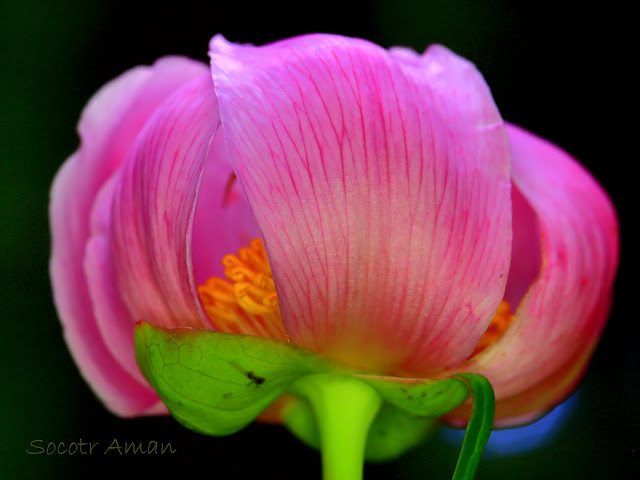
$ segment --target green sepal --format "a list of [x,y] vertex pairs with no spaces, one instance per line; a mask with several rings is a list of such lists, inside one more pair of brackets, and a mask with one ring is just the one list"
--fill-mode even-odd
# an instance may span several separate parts
[[218,436],[226,435],[239,431],[250,423],[297,379],[310,374],[339,371],[340,367],[321,355],[285,342],[268,338],[183,328],[175,329],[163,329],[141,321],[135,328],[135,346],[137,362],[143,373],[174,417],[189,428],[202,433]]
[[439,417],[459,406],[468,398],[470,393],[468,388],[464,382],[455,378],[447,378],[438,380],[420,379],[414,379],[365,375],[357,376],[377,390],[384,400],[407,414],[419,417]]
[[465,373],[439,380],[413,379],[377,376],[353,370],[312,351],[275,339],[184,328],[166,329],[141,322],[135,327],[135,346],[138,365],[173,416],[187,427],[205,434],[220,436],[234,433],[244,428],[283,393],[291,393],[297,397],[284,411],[284,422],[293,433],[306,443],[317,448],[320,444],[316,418],[308,399],[295,386],[318,374],[332,374],[326,377],[347,376],[374,389],[381,398],[382,404],[370,427],[366,441],[365,458],[373,462],[395,458],[420,442],[436,428],[436,418],[456,408],[472,395],[474,408],[454,475],[454,480],[472,479],[484,447],[492,430],[495,401],[492,388],[487,379],[479,375]]
[[407,414],[393,405],[384,403],[370,429],[365,452],[365,457],[367,461],[379,462],[391,460],[400,456],[410,449],[422,443],[435,434],[441,425],[436,419],[415,417]]

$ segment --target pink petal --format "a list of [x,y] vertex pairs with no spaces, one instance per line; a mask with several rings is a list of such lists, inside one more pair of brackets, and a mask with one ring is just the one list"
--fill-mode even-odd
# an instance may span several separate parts
[[505,293],[505,299],[514,310],[516,308],[540,272],[542,258],[541,235],[537,215],[527,200],[520,191],[517,185],[512,185],[512,220],[513,226],[512,255]]
[[[605,323],[611,298],[611,290],[618,259],[618,225],[613,207],[608,197],[594,180],[575,160],[557,147],[516,126],[508,125],[507,130],[513,154],[513,182],[537,215],[542,249],[541,270],[519,305],[512,324],[496,343],[457,369],[481,373],[492,381],[499,404],[509,405],[509,416],[522,415],[553,406],[569,393],[581,375]],[[514,257],[511,263],[521,261],[520,257]],[[533,250],[529,255],[538,256]]]
[[[597,338],[592,343],[569,360],[559,369],[539,382],[523,391],[511,397],[499,399],[496,405],[494,425],[499,428],[507,428],[530,423],[549,413],[551,409],[562,402],[573,392],[585,373],[589,361],[597,343]],[[472,413],[472,406],[470,402],[466,402],[465,404],[446,415],[442,420],[455,426],[460,427],[465,426]]]
[[238,180],[259,223],[276,280],[284,324],[292,342],[374,369],[419,374],[458,364],[470,355],[502,298],[508,270],[511,242],[509,156],[503,125],[486,84],[474,66],[437,45],[421,56],[400,49],[390,53],[365,41],[327,35],[311,35],[257,48],[230,44],[218,36],[211,43],[212,69],[224,134]]
[[202,285],[211,276],[224,277],[222,259],[224,255],[237,252],[239,248],[250,244],[251,240],[260,236],[253,214],[234,179],[234,173],[228,158],[223,136],[218,133],[213,141],[203,176],[197,204],[193,232],[193,262],[197,284]]
[[210,75],[204,74],[183,87],[166,100],[150,121],[124,165],[113,192],[111,241],[116,282],[120,296],[129,312],[128,322],[143,320],[165,327],[183,327],[206,328],[211,325],[199,302],[192,262],[192,232],[198,192],[210,146],[219,123],[217,104]]
[[51,191],[50,215],[52,234],[52,251],[50,270],[55,301],[64,329],[65,338],[72,354],[84,377],[109,409],[118,415],[129,416],[158,411],[158,397],[146,382],[141,383],[138,376],[131,374],[110,351],[97,325],[97,316],[91,299],[82,261],[90,234],[90,215],[97,193],[118,168],[147,119],[170,92],[202,70],[204,65],[184,58],[168,57],[158,61],[151,67],[138,67],[127,72],[103,87],[90,101],[83,112],[78,128],[82,143],[78,151],[68,159],[58,173]]

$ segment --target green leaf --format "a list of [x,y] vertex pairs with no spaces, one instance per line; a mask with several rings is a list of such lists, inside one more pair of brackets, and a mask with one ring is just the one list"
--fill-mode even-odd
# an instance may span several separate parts
[[191,329],[163,329],[140,321],[135,330],[135,344],[137,361],[143,373],[175,418],[189,428],[207,434],[219,436],[230,434],[240,430],[250,423],[297,379],[310,374],[341,371],[340,367],[321,355],[285,342],[268,338]]
[[483,451],[492,431],[495,411],[495,398],[493,389],[489,381],[482,375],[466,373],[462,373],[455,376],[466,383],[473,400],[473,413],[465,434],[462,447],[452,480],[469,480],[473,479]]

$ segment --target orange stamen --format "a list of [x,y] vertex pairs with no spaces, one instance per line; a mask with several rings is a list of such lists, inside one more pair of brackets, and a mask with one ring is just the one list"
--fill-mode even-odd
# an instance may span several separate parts
[[282,321],[274,281],[262,240],[254,239],[249,247],[241,248],[236,255],[230,254],[223,257],[222,262],[225,267],[224,273],[228,280],[216,277],[209,278],[204,285],[197,287],[205,310],[211,320],[218,330],[223,332],[262,336],[288,340]]
[[510,324],[513,318],[513,314],[511,312],[511,308],[509,303],[503,300],[500,304],[490,324],[473,351],[472,356],[484,350],[495,342],[506,330]]

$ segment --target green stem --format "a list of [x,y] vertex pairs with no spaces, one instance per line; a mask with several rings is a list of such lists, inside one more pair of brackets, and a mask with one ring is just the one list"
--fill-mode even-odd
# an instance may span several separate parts
[[465,433],[462,447],[452,480],[473,480],[483,451],[492,432],[495,412],[495,397],[493,388],[488,379],[481,375],[468,373],[460,373],[455,376],[467,385],[473,401],[473,412]]
[[295,384],[295,393],[306,398],[314,412],[320,436],[324,480],[362,480],[365,449],[369,429],[382,404],[382,399],[376,390],[360,380],[352,377],[326,374],[318,374],[305,377]]

